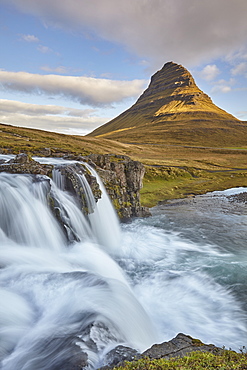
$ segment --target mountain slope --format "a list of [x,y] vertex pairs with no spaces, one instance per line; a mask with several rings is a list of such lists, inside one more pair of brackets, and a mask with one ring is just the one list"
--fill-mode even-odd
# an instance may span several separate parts
[[246,123],[240,121],[230,114],[216,106],[209,97],[198,88],[191,74],[182,66],[172,62],[165,64],[163,68],[152,76],[151,81],[148,87],[133,106],[114,119],[90,133],[89,136],[102,137],[117,140],[124,142],[153,143],[157,143],[164,142],[168,144],[184,144],[222,146],[229,145],[246,145],[246,141],[247,127]]

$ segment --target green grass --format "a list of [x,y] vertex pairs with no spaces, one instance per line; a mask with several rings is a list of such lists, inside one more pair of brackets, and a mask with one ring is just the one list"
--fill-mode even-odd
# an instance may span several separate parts
[[231,351],[222,351],[222,353],[215,355],[211,353],[205,352],[193,352],[187,356],[178,359],[158,359],[152,360],[148,358],[141,359],[137,361],[127,362],[122,366],[113,369],[124,370],[178,370],[205,370],[203,369],[212,370],[216,369],[219,370],[243,370],[247,369],[247,355],[244,353],[238,353]]
[[141,204],[144,206],[151,207],[156,205],[160,201],[187,197],[217,190],[223,190],[234,187],[243,186],[247,186],[247,171],[225,171],[219,170],[212,172],[205,170],[200,170],[193,168],[188,168],[181,169],[163,166],[159,167],[146,166],[146,172],[143,183],[143,187],[141,190]]
[[182,145],[171,145],[163,140],[157,144],[126,144],[101,138],[75,136],[59,134],[45,131],[0,124],[0,152],[17,154],[22,151],[32,155],[48,155],[44,148],[49,148],[50,156],[62,156],[66,154],[87,155],[91,153],[128,155],[132,159],[145,163],[147,171],[144,178],[144,185],[141,191],[141,201],[143,206],[154,206],[160,201],[168,199],[182,198],[191,195],[204,193],[208,191],[221,190],[232,187],[247,186],[247,146],[227,148],[217,148],[197,147]]

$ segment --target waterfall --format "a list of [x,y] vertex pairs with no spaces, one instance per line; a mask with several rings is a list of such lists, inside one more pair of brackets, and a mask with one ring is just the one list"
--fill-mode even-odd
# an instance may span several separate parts
[[[0,173],[0,294],[1,298],[0,313],[0,369],[5,370],[65,369],[68,362],[87,360],[88,368],[95,368],[100,365],[103,354],[120,343],[142,350],[154,343],[156,338],[151,322],[143,308],[134,295],[128,280],[120,267],[111,257],[116,251],[121,239],[119,225],[116,216],[101,182],[102,200],[92,205],[89,216],[84,216],[72,194],[64,191],[64,181],[56,170],[53,175],[54,181],[45,176],[21,175]],[[92,202],[92,196],[85,177],[81,175],[81,180],[88,192],[87,196],[88,202]],[[90,169],[98,179],[98,175]]]
[[96,209],[94,213],[89,214],[89,219],[94,232],[97,236],[99,241],[102,245],[106,246],[109,252],[116,253],[118,249],[120,242],[121,235],[120,234],[120,228],[118,219],[115,210],[112,206],[110,199],[102,182],[100,177],[94,169],[87,164],[86,165],[89,170],[96,178],[101,190],[102,194],[100,199],[98,200]]

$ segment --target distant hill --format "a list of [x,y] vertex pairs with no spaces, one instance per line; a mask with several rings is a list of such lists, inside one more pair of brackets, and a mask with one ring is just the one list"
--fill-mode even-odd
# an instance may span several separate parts
[[221,147],[247,146],[247,123],[239,120],[214,104],[209,96],[199,89],[189,71],[181,65],[171,62],[167,62],[162,69],[154,74],[148,87],[133,106],[114,119],[93,131],[87,136],[93,136],[99,138],[106,138],[128,143],[163,143],[176,145],[193,145]]

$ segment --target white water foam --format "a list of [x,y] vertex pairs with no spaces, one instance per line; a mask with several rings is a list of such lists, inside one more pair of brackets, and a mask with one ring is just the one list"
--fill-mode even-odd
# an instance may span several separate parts
[[[53,181],[45,177],[26,175],[13,175],[0,173],[0,285],[1,295],[0,322],[0,352],[1,370],[33,370],[62,368],[62,364],[72,358],[74,351],[88,353],[90,367],[97,367],[102,355],[109,349],[121,343],[143,350],[152,344],[156,338],[151,322],[138,300],[136,299],[123,271],[119,266],[105,251],[108,247],[108,238],[104,239],[105,247],[98,243],[99,235],[94,233],[93,222],[100,222],[100,212],[96,219],[91,218],[89,223],[85,216],[81,213],[71,195],[58,188]],[[56,220],[48,206],[51,194],[55,211],[59,213],[60,223]],[[112,225],[101,223],[107,235],[114,233]],[[109,248],[116,248],[120,240],[116,240]]]
[[[166,221],[162,214],[146,219],[136,220],[119,228],[119,224],[102,184],[94,170],[90,169],[99,182],[104,198],[96,204],[82,175],[81,180],[87,189],[93,212],[88,218],[83,215],[72,195],[64,191],[64,184],[58,172],[54,176],[55,182],[43,176],[0,174],[0,369],[5,370],[25,370],[62,369],[64,364],[84,352],[88,354],[89,369],[101,365],[104,354],[118,344],[125,344],[141,351],[155,343],[169,340],[181,331],[207,342],[237,350],[247,343],[246,316],[240,296],[246,288],[247,253],[243,248],[240,256],[237,252],[238,240],[234,243],[233,237],[242,238],[245,220],[238,216],[238,224],[234,223],[234,215],[225,219],[233,225],[232,247],[223,248],[223,235],[218,238],[222,244],[205,243],[203,234],[207,228],[201,228],[201,240],[197,243],[198,237],[193,241],[183,237],[179,233],[162,226]],[[203,218],[201,227],[207,221]],[[188,230],[193,234],[193,226]],[[55,218],[53,211],[60,217]],[[52,205],[53,213],[48,204]]]

